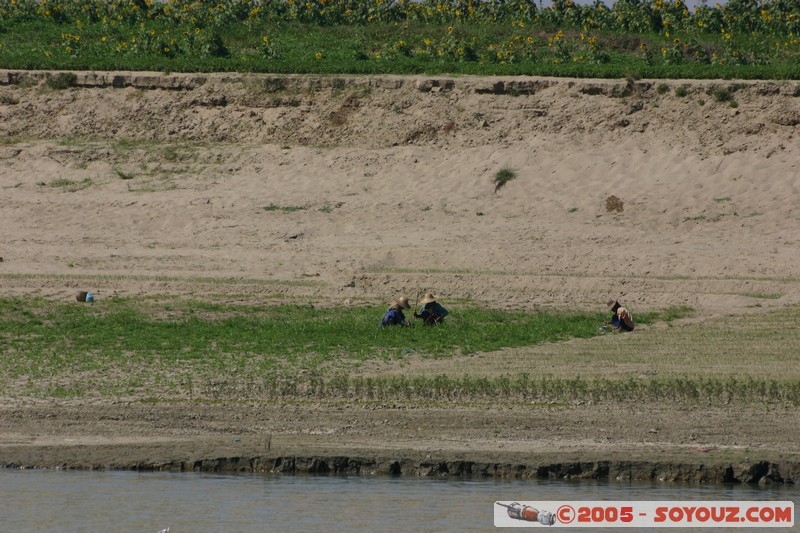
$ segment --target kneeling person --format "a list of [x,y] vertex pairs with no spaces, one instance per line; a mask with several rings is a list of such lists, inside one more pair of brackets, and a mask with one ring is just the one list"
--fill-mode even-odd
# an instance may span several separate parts
[[425,325],[431,325],[440,324],[444,322],[445,317],[449,314],[448,310],[438,303],[435,296],[431,293],[426,293],[420,303],[422,306],[419,311],[414,313],[414,317],[423,319]]
[[403,309],[410,309],[410,305],[408,300],[405,296],[401,296],[392,302],[390,307],[383,316],[380,322],[380,327],[383,327],[393,325],[408,326],[409,324],[404,316]]
[[630,332],[634,330],[635,326],[631,313],[617,301],[613,300],[609,300],[608,303],[612,316],[610,323],[615,331]]

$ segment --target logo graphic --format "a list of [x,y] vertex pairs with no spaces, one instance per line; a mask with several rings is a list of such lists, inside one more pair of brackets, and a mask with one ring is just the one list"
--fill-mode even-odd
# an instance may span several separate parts
[[554,525],[556,521],[556,517],[554,513],[547,511],[541,511],[531,506],[523,505],[518,502],[513,502],[510,504],[505,504],[500,502],[496,502],[497,505],[505,507],[510,518],[524,521],[537,522],[541,524],[550,526]]

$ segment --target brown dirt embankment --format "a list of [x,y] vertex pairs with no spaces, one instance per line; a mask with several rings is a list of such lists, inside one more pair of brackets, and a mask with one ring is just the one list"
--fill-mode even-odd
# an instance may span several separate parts
[[[800,481],[800,461],[789,440],[799,431],[780,411],[749,408],[732,410],[716,408],[695,409],[656,405],[620,406],[616,405],[531,408],[391,406],[325,403],[184,404],[163,406],[134,402],[72,401],[8,406],[1,410],[6,429],[0,439],[0,460],[6,467],[251,472],[425,476],[556,478],[745,483],[750,484],[795,483]],[[783,427],[780,432],[760,431],[773,425]]]

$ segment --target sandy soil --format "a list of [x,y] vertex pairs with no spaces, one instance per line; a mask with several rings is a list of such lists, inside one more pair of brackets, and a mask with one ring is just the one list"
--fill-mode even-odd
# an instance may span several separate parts
[[[50,89],[38,73],[0,71],[0,280],[4,293],[73,301],[76,289],[92,290],[97,298],[154,293],[258,298],[278,294],[323,305],[388,301],[396,295],[433,290],[443,299],[510,308],[568,307],[600,310],[608,297],[619,298],[636,312],[689,304],[698,311],[695,320],[762,312],[800,304],[800,203],[799,83],[498,78],[198,76],[145,73],[80,73],[76,88]],[[467,456],[476,461],[536,465],[573,461],[636,460],[668,464],[797,464],[800,438],[797,409],[709,409],[646,405],[539,407],[460,406],[427,408],[325,404],[148,405],[96,400],[75,403],[16,398],[0,398],[0,463],[45,466],[153,466],[220,457],[364,456],[449,461]],[[514,169],[517,177],[495,192],[493,176],[503,166]],[[794,479],[795,466],[786,466],[769,480]],[[728,91],[737,105],[717,99],[720,89]],[[674,94],[679,85],[689,89],[685,98]]]

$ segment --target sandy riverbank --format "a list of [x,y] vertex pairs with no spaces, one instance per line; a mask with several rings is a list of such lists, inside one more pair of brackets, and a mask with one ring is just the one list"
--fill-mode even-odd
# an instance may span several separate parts
[[[73,301],[76,289],[93,290],[97,297],[149,294],[256,299],[273,295],[325,305],[387,301],[397,293],[433,289],[444,298],[514,309],[562,308],[601,309],[607,297],[621,298],[635,313],[687,304],[696,310],[692,323],[784,309],[800,304],[800,208],[798,203],[800,83],[774,82],[358,77],[198,76],[149,73],[81,73],[71,89],[51,89],[37,73],[0,73],[0,258],[0,280],[5,294]],[[165,394],[158,404],[142,403],[142,398],[66,400],[27,398],[10,382],[0,403],[0,463],[14,466],[156,468],[212,468],[216,458],[229,467],[392,472],[435,475],[470,470],[485,475],[540,475],[708,481],[793,482],[797,479],[800,433],[798,409],[786,406],[584,405],[556,406],[439,405],[433,406],[350,403],[192,402]],[[514,168],[517,177],[495,193],[492,178],[501,167]],[[416,371],[447,372],[465,362],[455,360],[450,367],[422,361]],[[738,106],[714,99],[718,90],[728,90]],[[536,366],[523,352],[515,352],[519,365]],[[221,278],[240,280],[234,288],[213,282]],[[787,377],[797,374],[797,362],[787,361]],[[676,96],[678,86],[687,86],[688,96]]]

